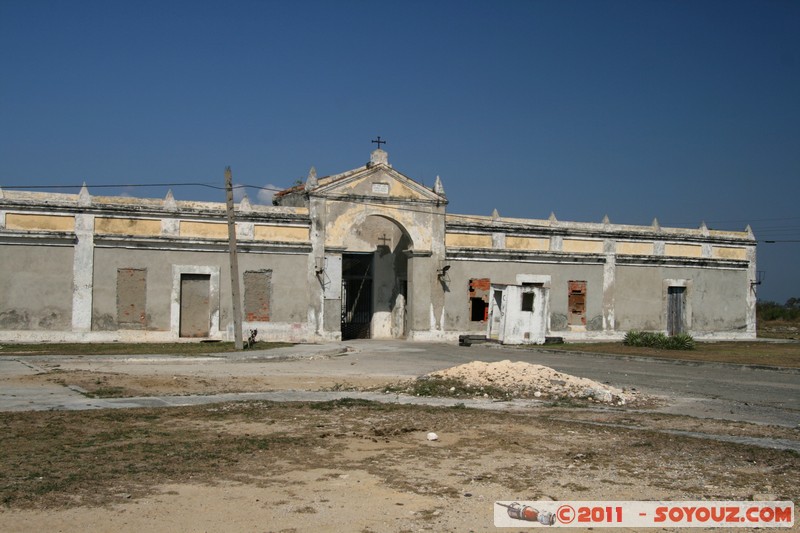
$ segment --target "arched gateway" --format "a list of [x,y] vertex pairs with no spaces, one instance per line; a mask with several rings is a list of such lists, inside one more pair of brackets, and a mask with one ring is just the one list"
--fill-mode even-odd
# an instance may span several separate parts
[[406,316],[408,297],[408,252],[413,249],[413,241],[398,223],[382,215],[368,215],[360,225],[355,227],[345,239],[345,250],[342,255],[342,307],[341,332],[343,340],[355,338],[405,338],[407,325]]
[[432,191],[393,169],[384,150],[378,149],[373,152],[369,163],[355,170],[334,176],[318,178],[313,167],[305,183],[278,194],[275,201],[280,205],[307,207],[315,222],[311,236],[315,265],[313,278],[309,283],[313,291],[318,285],[320,298],[311,298],[318,305],[312,310],[319,334],[345,339],[360,338],[405,338],[428,333],[440,325],[445,296],[435,274],[444,260],[445,194],[439,182]]

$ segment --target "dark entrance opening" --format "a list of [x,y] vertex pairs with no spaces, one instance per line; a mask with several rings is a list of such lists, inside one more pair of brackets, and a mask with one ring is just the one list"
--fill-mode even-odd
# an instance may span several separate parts
[[354,253],[342,255],[342,290],[341,331],[343,340],[362,338],[370,338],[370,329],[372,317],[372,285],[373,253]]

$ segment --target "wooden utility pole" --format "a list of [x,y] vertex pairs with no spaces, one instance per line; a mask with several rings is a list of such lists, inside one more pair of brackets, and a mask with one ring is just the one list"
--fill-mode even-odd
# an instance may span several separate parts
[[234,328],[235,350],[243,350],[242,320],[238,262],[237,255],[236,229],[233,196],[232,175],[230,165],[225,170],[226,195],[227,211],[227,218],[229,242],[230,268],[232,309]]

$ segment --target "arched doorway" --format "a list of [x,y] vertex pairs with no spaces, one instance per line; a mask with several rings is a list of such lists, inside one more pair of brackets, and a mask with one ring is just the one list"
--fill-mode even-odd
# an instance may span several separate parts
[[405,252],[412,248],[412,242],[405,229],[396,222],[384,216],[372,215],[366,217],[361,225],[353,228],[345,240],[345,251],[342,256],[342,297],[341,331],[343,340],[358,338],[404,338],[407,332],[408,286],[408,258]]

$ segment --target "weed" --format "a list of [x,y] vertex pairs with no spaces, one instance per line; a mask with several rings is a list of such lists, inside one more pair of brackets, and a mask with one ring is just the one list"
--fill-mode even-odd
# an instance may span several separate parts
[[123,387],[115,386],[101,386],[86,395],[90,397],[101,398],[117,398],[125,396],[125,390]]
[[317,402],[309,404],[309,408],[315,410],[320,410],[324,411],[344,408],[344,409],[356,407],[369,407],[373,409],[381,409],[384,405],[373,401],[353,398],[344,398],[325,402]]
[[[235,352],[234,342],[198,342],[194,343],[184,342],[182,343],[48,343],[24,344],[3,344],[3,353],[17,356],[34,355],[122,355],[145,354],[166,354],[192,356],[200,356],[214,353]],[[250,347],[262,350],[292,346],[291,343],[257,341]]]
[[623,341],[623,345],[630,346],[677,350],[691,350],[695,348],[695,340],[689,335],[684,333],[669,337],[662,332],[644,332],[632,330],[627,333]]
[[588,400],[582,399],[566,397],[554,400],[554,401],[547,404],[552,407],[579,408],[586,408],[589,404]]
[[397,385],[390,385],[385,388],[384,392],[402,393],[424,397],[465,397],[486,396],[496,399],[507,399],[511,397],[510,393],[496,386],[491,385],[477,386],[472,386],[460,379],[454,378],[442,378],[434,376],[424,376],[413,381]]
[[329,387],[327,390],[335,392],[358,390],[355,387],[349,384],[340,382],[336,382],[333,386]]

